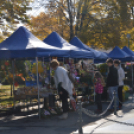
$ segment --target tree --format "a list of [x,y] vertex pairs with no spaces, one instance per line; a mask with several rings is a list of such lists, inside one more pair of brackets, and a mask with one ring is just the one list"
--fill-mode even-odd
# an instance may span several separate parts
[[62,13],[59,9],[58,12],[58,17],[56,13],[54,16],[54,14],[52,15],[44,13],[43,12],[39,14],[39,15],[35,17],[33,15],[31,18],[30,25],[31,23],[30,27],[29,25],[26,26],[29,26],[31,30],[31,32],[35,35],[40,39],[42,40],[46,37],[52,32],[55,31],[59,33],[63,38],[68,39],[69,39],[69,32],[66,31],[69,31],[69,28],[64,21],[64,18],[61,19],[61,13]]
[[[131,7],[134,7],[134,1],[132,0],[116,0],[112,1],[108,0],[50,0],[47,2],[47,6],[43,6],[48,10],[46,10],[46,14],[50,16],[50,18],[56,17],[55,18],[57,21],[59,31],[63,37],[64,39],[64,35],[63,31],[66,31],[65,27],[67,28],[67,32],[68,40],[72,39],[76,34],[85,44],[100,48],[110,48],[115,46],[119,46],[121,47],[125,45],[126,47],[127,40],[126,35],[129,31],[130,34],[134,25],[134,21],[130,18],[132,18],[131,13]],[[60,29],[59,25],[62,25]]]
[[[103,0],[99,1],[85,0],[82,5],[82,1],[78,1],[78,5],[82,8],[78,8],[78,9],[77,13],[81,13],[81,15],[78,15],[76,26],[76,32],[78,37],[85,43],[89,45],[93,45],[92,44],[96,47],[107,48],[117,46],[121,46],[121,47],[125,45],[126,41],[124,43],[124,38],[122,41],[122,31],[124,34],[124,31],[127,32],[132,28],[132,25],[131,14],[127,12],[131,10],[126,0],[114,0],[116,1]],[[131,0],[129,1],[131,6],[133,5],[133,1]]]
[[51,12],[51,13],[49,14],[54,13],[53,16],[54,14],[57,20],[58,18],[58,24],[62,26],[63,26],[63,21],[68,27],[69,25],[69,31],[67,31],[69,35],[69,40],[71,40],[74,36],[74,26],[75,10],[75,0],[50,0],[48,3],[47,10],[48,8],[48,13]]
[[57,25],[57,21],[54,17],[52,18],[51,16],[51,19],[49,15],[44,13],[40,13],[37,17],[33,17],[32,15],[30,23],[31,24],[30,26],[31,32],[35,35],[40,39],[42,40],[53,31],[57,31],[58,27]]
[[0,35],[0,41],[1,41],[10,35],[10,31],[14,31],[15,30],[18,23],[20,22],[24,23],[28,23],[29,21],[27,14],[26,16],[26,11],[32,9],[29,6],[30,2],[32,2],[32,0],[0,0],[1,5],[0,8],[0,28],[2,33]]

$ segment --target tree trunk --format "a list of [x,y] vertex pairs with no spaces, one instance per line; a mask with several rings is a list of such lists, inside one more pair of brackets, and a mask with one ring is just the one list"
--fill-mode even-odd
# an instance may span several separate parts
[[84,1],[80,0],[78,4],[77,13],[76,17],[76,21],[75,34],[77,37],[77,33],[79,30],[79,26],[78,26],[80,22],[80,17],[81,7],[83,2]]
[[68,11],[69,15],[70,27],[70,40],[74,37],[73,24],[73,16],[71,10],[71,5],[72,1],[71,0],[67,0],[68,4]]

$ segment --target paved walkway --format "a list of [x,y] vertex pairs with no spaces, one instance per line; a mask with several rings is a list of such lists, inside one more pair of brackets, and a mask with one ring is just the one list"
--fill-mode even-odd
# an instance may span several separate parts
[[[69,118],[66,120],[59,120],[56,116],[49,119],[45,119],[39,120],[37,116],[36,115],[26,116],[28,117],[20,116],[12,116],[0,118],[0,134],[46,134],[77,134],[79,125],[77,122],[78,118],[78,116],[77,112],[70,112],[69,114]],[[83,115],[83,130],[84,134],[119,134],[134,134],[134,127],[132,126],[121,125],[114,122],[109,121],[103,118],[92,118],[84,114]],[[124,122],[127,122],[134,123],[134,110],[132,109],[134,106],[129,100],[125,105],[122,111],[118,111],[118,115],[119,115],[124,117],[117,117],[112,114],[107,112],[105,116],[106,117],[109,119],[116,120]],[[93,106],[89,106],[88,109],[93,110],[97,109],[95,105],[91,105]],[[106,109],[108,105],[108,103],[103,103],[103,108]]]
[[[93,124],[94,125],[90,124],[90,123],[84,126],[83,127],[83,134],[134,134],[134,108],[133,110],[134,106],[134,102],[133,104],[131,99],[130,101],[127,101],[124,105],[123,109],[117,112],[117,114],[118,116],[113,115],[115,114],[110,114],[110,115],[104,118],[100,119]],[[76,134],[79,133],[77,132],[79,131],[76,131],[72,133]],[[117,121],[118,121],[118,123],[114,122]]]

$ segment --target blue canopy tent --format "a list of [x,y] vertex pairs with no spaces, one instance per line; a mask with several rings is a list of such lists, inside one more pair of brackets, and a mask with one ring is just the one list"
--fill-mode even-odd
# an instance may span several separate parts
[[100,62],[104,61],[108,58],[107,54],[106,54],[103,52],[98,51],[91,48],[81,42],[81,40],[76,37],[75,37],[70,41],[70,45],[71,44],[80,48],[88,51],[93,52],[95,57],[94,56],[95,61],[93,62],[97,61],[98,63],[100,59]]
[[[39,89],[38,66],[38,59],[37,57],[39,57],[38,52],[44,52],[44,55],[42,55],[47,57],[55,55],[55,53],[59,56],[68,56],[70,55],[69,51],[62,51],[58,48],[53,46],[51,46],[43,42],[37,38],[29,31],[24,27],[19,27],[11,36],[1,43],[0,44],[0,59],[13,59],[12,61],[13,65],[13,75],[14,73],[14,59],[16,58],[35,58],[36,56],[36,61],[37,77],[38,96],[38,101],[39,117],[40,119],[40,106],[39,93]],[[13,91],[14,89],[14,80],[13,82]],[[13,81],[14,79],[14,74],[13,76]],[[15,104],[15,101],[14,102]]]
[[134,57],[134,52],[127,47],[125,45],[125,48],[124,46],[122,50],[131,56]]
[[117,46],[108,54],[108,57],[114,59],[118,59],[122,61],[123,62],[127,61],[131,61],[132,60],[132,56],[128,54],[124,51],[122,50]]
[[[100,62],[106,62],[104,61],[108,58],[106,54],[102,52],[100,52],[89,47],[81,42],[81,40],[80,40],[76,37],[75,37],[70,41],[70,45],[71,44],[79,48],[83,49],[87,51],[95,53],[94,54],[94,59],[93,63],[96,63],[96,59],[97,60]],[[95,94],[94,96],[94,102],[95,100]],[[94,95],[95,93],[95,88],[94,90]],[[101,60],[103,61],[100,61]]]
[[69,50],[70,52],[70,58],[75,58],[79,59],[77,58],[85,59],[85,58],[89,59],[93,59],[95,56],[93,52],[85,50],[85,49],[77,47],[77,46],[72,45],[62,38],[58,33],[54,32],[52,32],[48,37],[43,40],[44,42],[50,45],[55,46],[62,49],[63,50]]
[[[94,57],[94,56],[93,52],[89,52],[85,50],[72,45],[65,40],[57,33],[56,32],[52,32],[48,37],[43,40],[43,42],[44,42],[52,46],[58,47],[59,48],[63,51],[70,51],[70,56],[68,57],[75,58],[88,58],[90,59]],[[42,53],[38,53],[40,56],[44,54]]]
[[44,52],[44,57],[47,57],[55,55],[55,53],[59,56],[69,56],[69,51],[62,51],[58,48],[47,44],[43,42],[37,38],[29,31],[24,27],[22,26],[18,28],[11,36],[1,43],[0,44],[0,59],[4,59],[19,58],[30,58],[39,57],[39,55],[37,55],[37,52]]

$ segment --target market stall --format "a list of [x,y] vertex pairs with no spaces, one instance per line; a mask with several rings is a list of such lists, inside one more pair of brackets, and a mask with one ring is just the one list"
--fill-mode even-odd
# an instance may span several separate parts
[[[94,53],[94,57],[93,62],[88,65],[93,64],[95,64],[97,61],[97,63],[101,63],[103,60],[105,62],[108,57],[104,52],[101,52],[93,49],[82,43],[81,40],[76,37],[75,37],[70,41],[70,45],[71,44],[75,46],[90,52],[93,52]],[[95,100],[95,89],[94,91],[94,102]],[[94,73],[92,73],[92,78],[93,76],[94,78]],[[92,69],[95,70],[95,68]],[[91,79],[89,79],[90,80],[91,82]],[[93,78],[92,79],[93,82]]]
[[[70,52],[68,51],[61,51],[59,48],[51,46],[45,43],[44,43],[37,38],[30,32],[24,27],[19,27],[12,35],[0,44],[0,59],[10,59],[12,60],[12,64],[13,80],[13,91],[15,91],[15,86],[14,88],[15,83],[14,82],[15,74],[14,65],[15,59],[22,59],[26,58],[31,59],[36,58],[36,71],[37,83],[36,87],[37,91],[36,93],[38,96],[38,104],[39,114],[40,112],[40,101],[39,86],[38,69],[38,56],[37,52],[45,52],[44,55],[46,57],[52,56],[51,55],[53,52],[54,54],[56,50],[58,56],[65,56],[69,55]],[[15,107],[15,99],[14,101],[14,109]],[[40,113],[39,116],[40,118]],[[26,91],[25,93],[27,93]],[[38,95],[37,93],[38,91]]]
[[[39,87],[39,78],[40,76],[38,70],[38,65],[39,67],[38,60],[39,60],[38,57],[39,57],[43,60],[44,58],[42,57],[54,57],[52,56],[61,57],[76,57],[74,56],[81,58],[93,58],[94,56],[92,52],[88,52],[84,50],[82,50],[76,47],[75,48],[70,46],[66,47],[65,49],[61,49],[57,47],[52,46],[42,42],[33,35],[24,27],[21,27],[15,31],[12,35],[0,44],[0,58],[3,59],[12,59],[13,67],[13,85],[14,95],[16,99],[17,94],[19,96],[18,98],[21,96],[23,96],[23,98],[29,98],[29,96],[36,96],[38,97],[38,101],[39,117],[40,119],[40,96],[46,96],[42,94],[47,94],[53,93],[51,92],[51,88],[49,89],[48,87],[44,89],[44,87],[42,88]],[[14,68],[14,63],[16,59],[23,59],[33,59],[35,58],[36,63],[35,67],[36,77],[36,85],[37,86],[28,88],[29,87],[21,88],[19,88],[16,92],[14,86],[15,85],[14,80],[15,75],[14,74],[15,73]],[[41,94],[41,90],[43,90],[43,91]]]
[[[95,51],[91,51],[91,48],[90,50],[86,48],[89,48],[85,45],[84,47],[84,44],[81,48],[79,45],[74,46],[76,45],[69,43],[63,39],[60,35],[55,32],[52,32],[48,37],[43,40],[46,43],[50,45],[55,46],[64,50],[69,49],[71,50],[70,57],[73,58],[80,59],[78,58],[85,59],[93,59],[91,64],[91,61],[89,65],[86,64],[86,66],[89,66],[95,62],[93,62],[94,58],[98,58],[97,57],[101,59],[101,58],[103,59],[105,58],[106,60],[107,56],[106,55],[100,52],[93,50]],[[89,74],[90,70],[86,71],[85,71],[87,75]],[[83,88],[86,84],[88,85],[89,82],[88,82],[85,84],[83,84]],[[87,81],[90,81],[92,79],[88,78],[88,80],[86,77]],[[75,42],[77,44],[81,44],[79,43],[83,44],[80,42]],[[93,57],[89,57],[92,53]],[[95,99],[95,92],[94,94],[94,101]],[[85,52],[86,50],[87,54],[86,56]],[[95,74],[92,74],[92,78],[93,76]],[[83,60],[80,61],[83,62]],[[93,70],[90,71],[93,72]],[[80,62],[79,63],[80,65]],[[77,64],[78,66],[78,63]],[[82,81],[81,82],[82,84]]]
[[[79,92],[77,93],[84,96],[88,96],[94,95],[94,99],[95,101],[94,82],[94,71],[99,70],[105,77],[107,72],[106,66],[99,66],[99,69],[94,65],[95,61],[101,63],[105,61],[109,57],[115,59],[119,59],[124,62],[133,60],[132,51],[130,55],[128,51],[125,47],[125,52],[116,46],[108,55],[104,53],[90,48],[84,44],[76,37],[69,43],[60,36],[56,32],[52,32],[43,42],[38,39],[30,32],[24,27],[21,27],[15,31],[12,35],[0,44],[0,59],[8,59],[12,60],[13,87],[14,93],[14,108],[15,106],[15,100],[22,99],[26,100],[30,100],[30,104],[32,99],[38,99],[38,114],[40,119],[41,110],[40,112],[40,98],[44,98],[44,103],[46,100],[46,98],[51,97],[54,101],[54,96],[57,95],[56,90],[54,91],[53,83],[52,80],[54,73],[50,68],[49,64],[52,58],[60,58],[60,65],[70,71],[76,82],[75,83],[76,90]],[[15,72],[16,74],[15,66],[15,62],[20,59],[24,59],[31,62],[25,62],[27,72],[29,76],[25,80],[26,87],[20,87],[15,90]],[[27,65],[30,64],[31,68]],[[50,102],[50,104],[55,105]],[[105,71],[102,69],[105,68]],[[133,74],[132,77],[133,80]]]
[[91,48],[81,42],[81,40],[76,37],[75,37],[70,41],[70,45],[71,43],[72,45],[85,50],[91,52],[95,53],[94,54],[94,60],[106,60],[108,57],[104,52],[98,51]]

